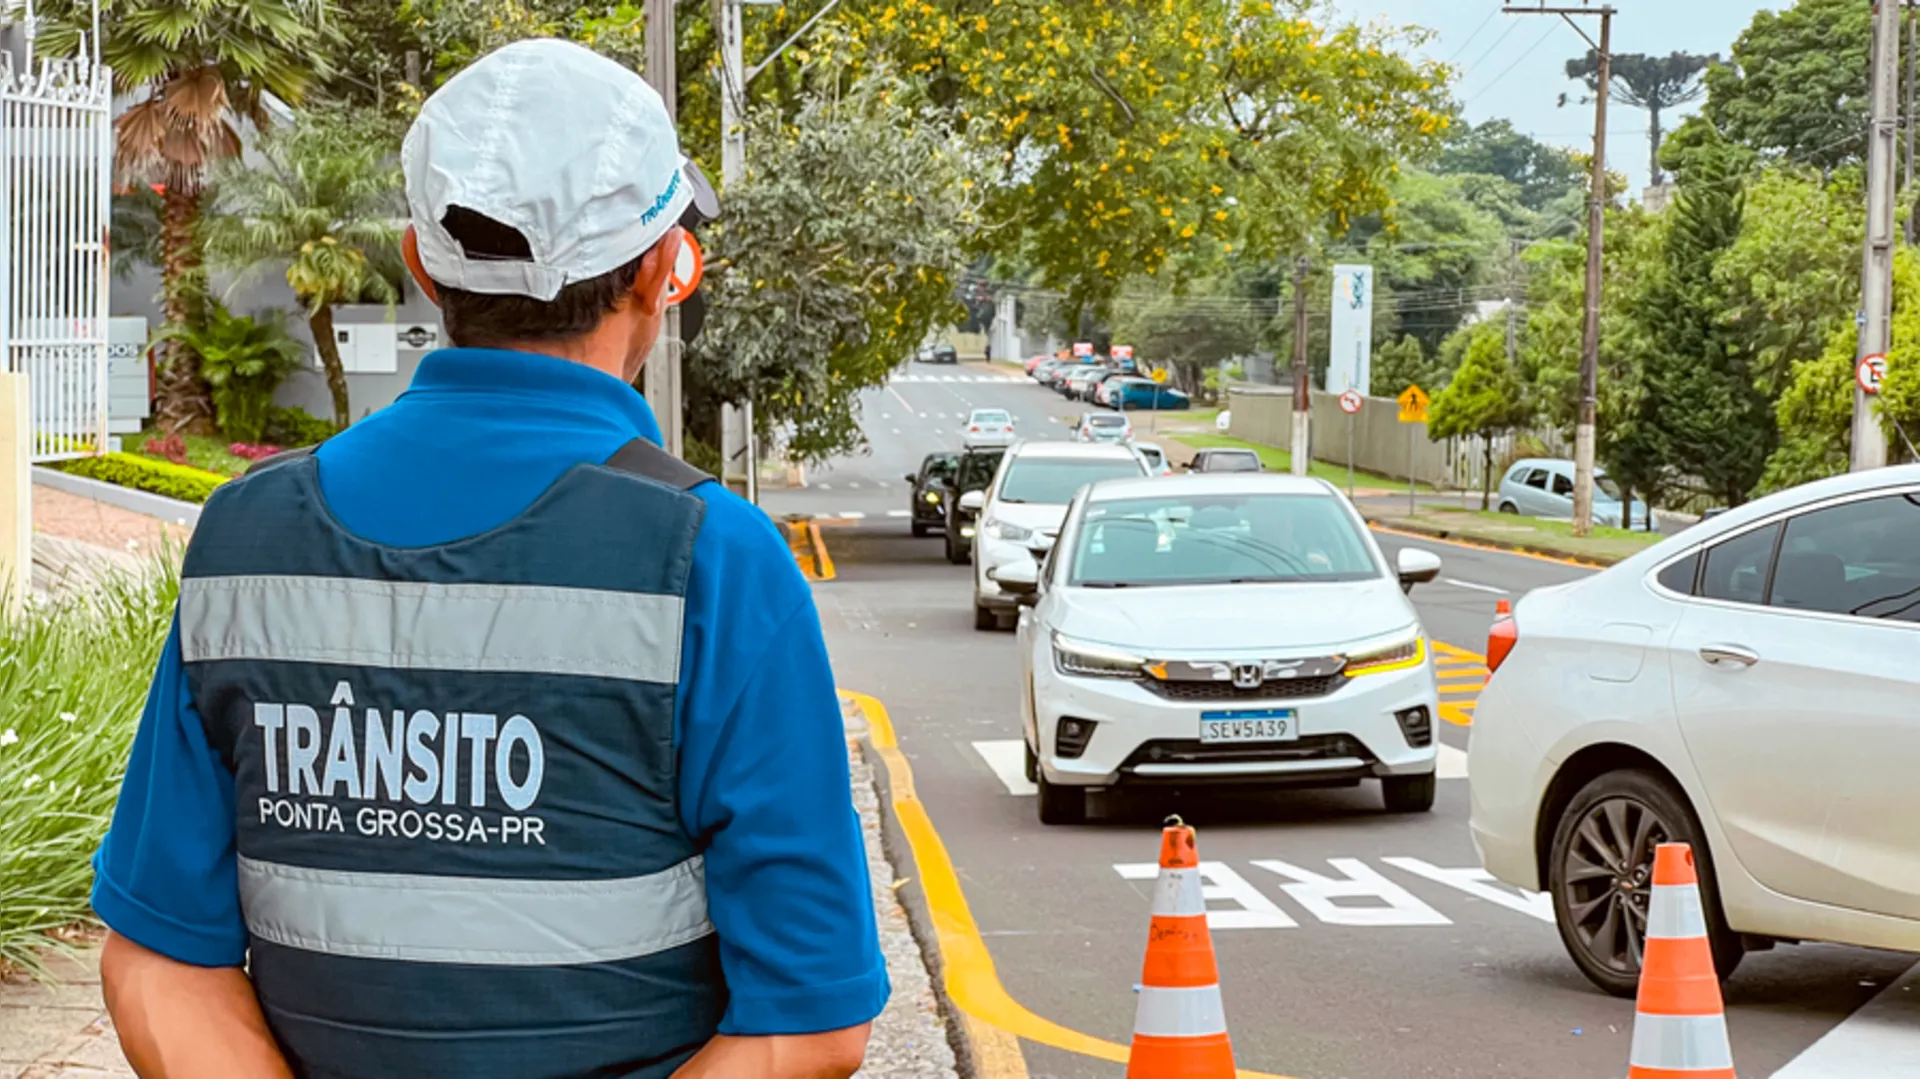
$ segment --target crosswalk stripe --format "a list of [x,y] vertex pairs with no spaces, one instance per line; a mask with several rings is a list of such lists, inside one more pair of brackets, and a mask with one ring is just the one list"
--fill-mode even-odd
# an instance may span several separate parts
[[1849,1079],[1868,1075],[1887,1076],[1920,1074],[1920,965],[1915,966],[1774,1074],[1774,1079]]
[[1018,739],[975,741],[972,746],[1012,796],[1030,796],[1037,794],[1037,786],[1026,779],[1024,768],[1024,742]]
[[1436,768],[1438,778],[1442,780],[1464,779],[1468,778],[1466,752],[1440,742],[1437,746],[1437,757]]

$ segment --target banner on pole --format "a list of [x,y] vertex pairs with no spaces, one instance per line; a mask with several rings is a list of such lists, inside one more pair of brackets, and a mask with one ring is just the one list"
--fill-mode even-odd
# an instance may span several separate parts
[[1370,364],[1374,279],[1371,265],[1338,264],[1334,266],[1331,315],[1330,354],[1325,386],[1326,392],[1337,393],[1352,389],[1366,396],[1370,391]]

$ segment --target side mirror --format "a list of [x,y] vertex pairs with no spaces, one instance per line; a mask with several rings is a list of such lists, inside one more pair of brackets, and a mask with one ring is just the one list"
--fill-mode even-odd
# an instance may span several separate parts
[[904,478],[909,485],[918,483],[919,476],[913,473],[907,473]]
[[987,576],[1007,592],[1015,596],[1022,606],[1031,606],[1038,601],[1038,565],[1030,558],[1022,557],[1008,563],[987,570]]
[[1399,580],[1404,591],[1410,591],[1415,584],[1432,582],[1437,576],[1442,566],[1441,557],[1428,550],[1417,548],[1403,548],[1398,554],[1396,561]]
[[972,512],[977,512],[984,508],[986,501],[985,491],[974,490],[964,493],[960,498],[958,504],[959,508]]

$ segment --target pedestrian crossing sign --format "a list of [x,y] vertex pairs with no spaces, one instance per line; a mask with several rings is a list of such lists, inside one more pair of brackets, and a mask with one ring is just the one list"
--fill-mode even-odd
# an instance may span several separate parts
[[1411,385],[1398,396],[1399,414],[1398,418],[1400,423],[1426,423],[1430,398],[1418,385]]

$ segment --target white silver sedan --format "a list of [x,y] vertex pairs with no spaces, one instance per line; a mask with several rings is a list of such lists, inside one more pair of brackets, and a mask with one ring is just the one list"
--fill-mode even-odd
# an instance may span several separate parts
[[1043,823],[1084,820],[1089,791],[1132,785],[1348,786],[1379,779],[1390,811],[1430,810],[1436,794],[1436,688],[1424,629],[1404,591],[1437,575],[1441,562],[1433,553],[1409,548],[1392,570],[1355,510],[1334,488],[1320,480],[1270,474],[1110,480],[1080,490],[1043,568],[1017,554],[991,570],[1002,590],[1021,596],[1026,758]]
[[1489,872],[1512,885],[1551,893],[1563,941],[1582,972],[1607,991],[1631,996],[1638,981],[1655,844],[1671,840],[1693,844],[1712,949],[1724,977],[1747,951],[1783,940],[1816,940],[1920,952],[1920,565],[1920,465],[1848,474],[1785,491],[1715,516],[1592,578],[1529,593],[1493,631],[1487,656],[1493,675],[1478,701],[1470,742],[1471,831]]

